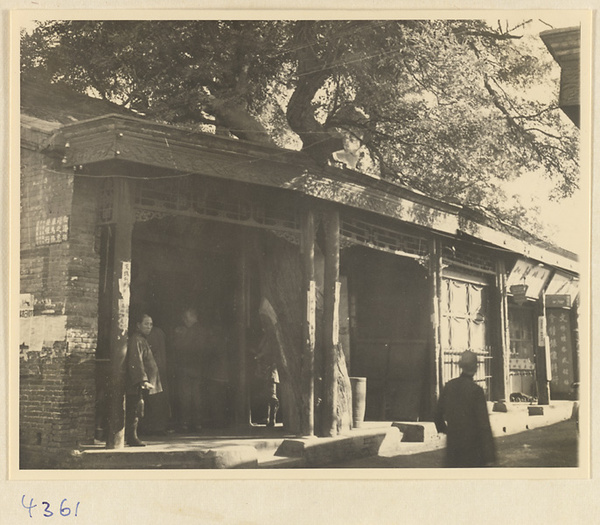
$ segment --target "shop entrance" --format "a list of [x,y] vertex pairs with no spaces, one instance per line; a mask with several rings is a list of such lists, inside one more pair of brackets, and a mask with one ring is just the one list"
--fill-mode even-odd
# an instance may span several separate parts
[[[199,361],[199,371],[210,369],[208,379],[203,380],[202,400],[199,405],[202,414],[195,424],[205,428],[228,427],[233,423],[234,405],[232,387],[236,377],[235,371],[237,366],[235,314],[234,309],[237,282],[236,263],[236,226],[182,217],[165,217],[135,224],[132,241],[132,272],[130,308],[130,319],[135,319],[138,314],[145,312],[153,317],[154,331],[164,333],[164,359],[157,359],[168,406],[166,415],[163,408],[152,409],[159,396],[151,397],[143,425],[150,432],[155,429],[187,429],[188,422],[183,420],[181,375],[185,366],[177,338],[184,328],[183,314],[186,309],[195,309],[199,323],[210,335],[210,352],[218,356],[218,364],[211,359],[210,365]],[[166,417],[169,421],[154,421]]]
[[492,350],[489,341],[488,325],[489,321],[489,300],[490,286],[486,279],[447,270],[442,280],[441,299],[441,319],[440,334],[443,364],[443,379],[445,383],[451,379],[460,376],[461,372],[458,362],[462,352],[468,350],[477,354],[479,363],[474,379],[484,390],[489,400],[491,395],[491,370]]
[[535,369],[535,349],[536,343],[534,325],[535,320],[533,307],[529,305],[521,306],[510,304],[508,309],[510,341],[510,401],[524,401],[528,402],[537,397],[537,385]]
[[350,372],[352,376],[363,376],[367,378],[366,420],[395,420],[416,421],[427,417],[430,382],[430,312],[426,269],[412,259],[358,247],[344,251],[343,270],[348,280],[350,331]]

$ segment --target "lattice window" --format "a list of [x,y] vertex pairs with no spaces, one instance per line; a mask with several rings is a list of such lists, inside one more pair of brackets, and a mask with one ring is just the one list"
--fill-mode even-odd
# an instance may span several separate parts
[[417,258],[423,257],[428,254],[428,242],[425,238],[403,232],[399,232],[395,230],[357,219],[343,218],[341,222],[341,234],[342,240],[349,244],[356,244],[372,248],[391,253]]
[[197,181],[186,178],[184,179],[145,181],[139,184],[135,194],[136,218],[140,220],[168,215],[182,215],[235,223],[275,230],[293,232],[300,231],[300,222],[297,211],[292,207],[276,202],[257,202],[248,197],[226,194],[215,189],[207,187]]
[[150,181],[144,181],[138,184],[136,189],[134,202],[136,206],[152,208],[160,208],[164,210],[185,210],[189,209],[196,204],[196,200],[201,196],[191,188],[189,178],[181,178]]
[[444,262],[449,263],[454,266],[471,269],[485,274],[494,273],[495,275],[495,266],[493,260],[488,256],[480,253],[476,251],[470,250],[462,246],[457,246],[446,244],[443,247],[443,256]]

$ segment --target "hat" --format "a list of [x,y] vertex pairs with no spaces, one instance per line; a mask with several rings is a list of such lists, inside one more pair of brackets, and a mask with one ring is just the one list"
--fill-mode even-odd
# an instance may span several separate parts
[[473,352],[468,350],[461,354],[458,363],[459,366],[465,374],[472,375],[476,373],[478,365],[477,355]]

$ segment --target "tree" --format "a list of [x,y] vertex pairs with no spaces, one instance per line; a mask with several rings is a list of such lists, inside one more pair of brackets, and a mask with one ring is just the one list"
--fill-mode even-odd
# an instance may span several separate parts
[[521,227],[523,214],[514,212],[501,189],[502,183],[527,171],[542,170],[554,186],[554,197],[569,196],[578,186],[578,131],[563,118],[557,106],[540,100],[529,93],[541,85],[558,90],[547,77],[552,63],[528,52],[515,28],[493,28],[479,20],[454,20],[222,21],[49,21],[22,37],[22,76],[69,84],[74,88],[113,101],[158,120],[198,127],[210,126],[246,140],[292,148],[295,144],[323,164],[341,158],[350,168],[377,175],[441,199],[472,207],[498,223]]

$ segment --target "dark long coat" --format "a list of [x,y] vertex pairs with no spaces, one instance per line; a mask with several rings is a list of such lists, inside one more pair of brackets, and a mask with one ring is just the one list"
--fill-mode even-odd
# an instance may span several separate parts
[[485,395],[483,389],[473,381],[471,376],[463,374],[458,378],[451,380],[445,385],[439,400],[435,420],[437,431],[447,433],[446,466],[451,467],[480,467],[493,464],[496,459],[495,446],[491,430]]
[[159,375],[159,370],[147,340],[142,334],[136,332],[128,339],[127,360],[127,394],[136,394],[139,386],[144,382],[148,382],[151,384],[150,395],[157,394],[163,391]]

